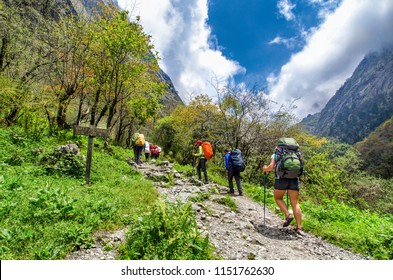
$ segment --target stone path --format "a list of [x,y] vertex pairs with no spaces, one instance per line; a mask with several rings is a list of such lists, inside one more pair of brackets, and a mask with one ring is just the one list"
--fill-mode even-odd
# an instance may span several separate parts
[[[266,260],[356,260],[365,259],[362,256],[355,254],[326,242],[319,238],[307,233],[302,236],[297,235],[292,227],[282,228],[282,218],[266,208],[264,224],[264,212],[263,205],[256,203],[246,196],[231,196],[237,206],[237,211],[234,211],[219,201],[226,196],[227,188],[216,184],[203,184],[196,179],[187,177],[173,170],[172,164],[165,162],[160,166],[153,164],[143,164],[137,167],[147,178],[153,179],[158,191],[162,197],[170,201],[175,201],[179,199],[185,202],[192,196],[198,196],[202,193],[209,194],[209,198],[199,202],[192,202],[196,215],[196,220],[201,231],[208,235],[211,243],[216,249],[216,255],[227,260],[247,260],[251,259]],[[113,233],[98,232],[95,236],[97,242],[93,248],[75,252],[66,259],[116,259],[116,246],[124,241],[126,228]],[[169,187],[159,178],[168,178],[168,175],[174,178],[174,186]],[[113,249],[105,251],[104,247]]]

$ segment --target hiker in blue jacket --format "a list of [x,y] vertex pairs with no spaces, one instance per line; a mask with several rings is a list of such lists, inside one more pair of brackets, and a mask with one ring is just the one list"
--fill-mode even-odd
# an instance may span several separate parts
[[233,162],[231,156],[231,152],[229,149],[225,149],[225,164],[229,187],[229,193],[234,195],[233,178],[235,178],[236,183],[239,194],[241,196],[243,195],[241,181],[240,172],[234,168],[233,167]]

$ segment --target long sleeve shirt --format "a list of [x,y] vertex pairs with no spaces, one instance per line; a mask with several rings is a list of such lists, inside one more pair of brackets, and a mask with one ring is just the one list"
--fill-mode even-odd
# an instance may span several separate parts
[[225,162],[226,170],[228,171],[231,165],[230,154],[231,153],[226,153],[225,156]]
[[195,154],[194,155],[195,157],[204,158],[204,154],[202,146],[199,146],[198,148],[198,152]]

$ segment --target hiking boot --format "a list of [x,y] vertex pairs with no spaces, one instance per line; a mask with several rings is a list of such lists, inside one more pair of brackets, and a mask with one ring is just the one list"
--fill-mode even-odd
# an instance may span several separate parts
[[300,228],[296,228],[295,231],[295,233],[301,237],[307,236],[306,235],[306,233]]
[[241,192],[239,192],[239,196],[243,196],[243,193]]
[[230,190],[226,192],[226,194],[233,195],[234,195],[234,191]]
[[287,215],[287,217],[284,223],[283,222],[283,227],[285,227],[289,226],[291,222],[292,222],[294,218],[293,217],[289,215],[288,217]]

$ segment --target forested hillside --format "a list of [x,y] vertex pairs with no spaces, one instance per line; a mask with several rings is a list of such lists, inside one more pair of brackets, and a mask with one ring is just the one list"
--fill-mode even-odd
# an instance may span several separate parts
[[393,153],[391,152],[393,148],[393,118],[390,118],[380,126],[366,138],[363,141],[356,143],[355,147],[359,150],[361,154],[364,159],[363,168],[372,174],[386,178],[393,178]]
[[[67,6],[68,1],[59,1],[59,5],[50,5],[46,2],[14,1],[3,1],[1,15],[2,37],[0,49],[0,68],[1,78],[0,83],[3,87],[2,120],[7,126],[23,120],[27,126],[38,126],[43,121],[47,121],[51,130],[69,128],[75,125],[83,124],[103,127],[111,130],[111,135],[118,143],[125,142],[136,125],[143,123],[162,109],[163,98],[170,88],[171,95],[176,93],[168,78],[165,79],[158,66],[157,59],[148,35],[144,33],[138,21],[130,22],[128,15],[125,11],[120,12],[115,6],[100,6],[102,13],[86,16],[73,12],[73,6]],[[181,100],[177,97],[169,99],[173,104],[182,104]]]
[[[128,14],[112,6],[102,6],[102,13],[86,18],[72,13],[46,9],[45,1],[0,1],[0,190],[0,259],[63,259],[68,253],[94,245],[93,236],[99,232],[128,227],[140,230],[140,235],[153,243],[160,241],[163,246],[157,254],[144,251],[144,245],[131,254],[123,247],[124,258],[131,255],[138,259],[170,256],[175,259],[214,259],[209,239],[201,235],[195,222],[194,211],[188,204],[171,205],[161,201],[152,181],[158,180],[167,188],[173,187],[176,177],[172,174],[150,180],[144,179],[133,161],[134,155],[130,145],[130,136],[137,131],[143,133],[149,142],[159,145],[162,149],[161,158],[155,162],[168,161],[188,177],[195,177],[194,144],[197,139],[212,142],[215,156],[208,162],[209,181],[226,187],[227,181],[223,158],[225,148],[241,149],[247,168],[242,174],[245,195],[259,203],[263,201],[262,183],[264,178],[261,167],[268,163],[280,137],[293,137],[298,141],[306,169],[301,179],[300,204],[304,211],[304,230],[370,258],[379,259],[392,259],[393,211],[392,177],[381,178],[378,174],[364,172],[366,161],[352,145],[311,135],[303,131],[299,125],[293,125],[294,117],[287,111],[272,112],[271,104],[264,91],[258,88],[247,88],[216,83],[217,102],[206,95],[197,96],[187,104],[179,104],[170,108],[162,100],[168,89],[168,84],[162,82],[154,47],[137,19],[130,21]],[[88,136],[74,134],[74,125],[108,129],[109,134],[103,138],[95,137],[92,152],[91,180],[87,186],[85,179]],[[186,227],[179,238],[176,226],[163,232],[160,225],[164,216],[171,220],[166,225],[180,225]],[[271,210],[275,208],[272,196],[273,174],[267,178]],[[221,202],[234,209],[236,204],[228,195]],[[175,240],[184,247],[166,246]],[[134,248],[133,238],[129,238],[126,246]],[[198,199],[209,200],[207,194],[202,193]],[[215,215],[208,209],[204,209],[208,215]],[[360,147],[362,154],[369,153]]]

